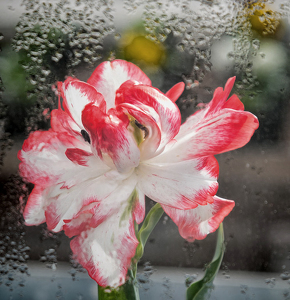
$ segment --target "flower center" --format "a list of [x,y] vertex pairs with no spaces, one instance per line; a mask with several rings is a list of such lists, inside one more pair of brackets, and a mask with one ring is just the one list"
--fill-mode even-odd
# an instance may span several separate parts
[[136,141],[138,146],[145,140],[149,133],[149,130],[144,125],[139,122],[133,117],[129,115],[128,116],[130,123],[129,127],[128,125],[128,130],[131,131]]

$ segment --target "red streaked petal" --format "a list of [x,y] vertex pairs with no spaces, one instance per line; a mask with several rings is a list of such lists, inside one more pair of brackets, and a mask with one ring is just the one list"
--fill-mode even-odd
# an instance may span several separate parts
[[95,70],[87,82],[96,88],[97,91],[101,93],[104,97],[107,104],[107,108],[109,109],[115,106],[115,94],[117,90],[122,84],[128,80],[138,81],[140,83],[151,86],[151,82],[149,78],[135,65],[129,62],[122,60],[115,60],[110,62],[108,61],[101,63]]
[[72,81],[81,81],[76,78],[74,78],[70,76],[69,76],[67,77],[66,78],[65,82],[57,82],[57,86],[59,95],[63,98],[64,101],[66,97],[65,95],[64,88],[63,90],[64,85],[62,84],[66,83],[67,84]]
[[[137,107],[138,107],[144,111],[146,106],[148,107],[147,111],[155,120],[159,127],[161,131],[161,140],[159,148],[162,149],[169,141],[173,139],[178,132],[180,127],[181,121],[181,117],[180,112],[178,108],[175,103],[174,103],[158,90],[149,86],[139,85],[135,85],[131,82],[127,82],[120,87],[116,94],[116,106],[128,103]],[[152,114],[152,108],[156,112]]]
[[106,111],[106,104],[103,97],[94,87],[87,83],[78,80],[74,80],[70,78],[70,79],[65,81],[62,86],[62,93],[64,97],[63,105],[67,113],[69,113],[72,118],[81,129],[84,129],[81,120],[81,116],[83,108],[89,103],[93,103],[101,109],[99,110]]
[[113,215],[107,219],[96,228],[91,228],[83,232],[72,240],[70,244],[73,253],[80,264],[85,268],[86,268],[89,274],[99,285],[104,286],[118,287],[126,282],[126,277],[131,261],[135,254],[136,248],[138,244],[138,240],[135,236],[134,223],[132,217],[127,218],[123,218],[124,212],[120,210],[118,213]]
[[156,157],[153,164],[149,161],[141,163],[136,171],[138,178],[138,188],[142,190],[144,194],[159,203],[181,209],[191,209],[196,207],[199,205],[205,205],[212,200],[209,196],[215,195],[218,187],[216,180],[218,171],[218,162],[212,157],[208,157],[176,163],[166,163],[158,162],[158,157]]
[[88,162],[91,157],[94,156],[93,154],[78,148],[68,148],[65,153],[68,158],[69,159],[76,164],[83,166],[89,166],[89,164]]
[[84,126],[91,136],[92,144],[99,156],[103,156],[103,153],[107,153],[112,159],[119,172],[126,172],[132,168],[138,166],[140,157],[140,151],[134,138],[132,133],[127,129],[129,122],[127,116],[125,121],[118,118],[112,109],[109,111],[111,115],[106,115],[97,107],[92,104],[88,104],[83,111],[82,118]]
[[68,220],[63,220],[64,224],[63,229],[66,235],[70,238],[71,238],[78,235],[82,232],[91,228],[90,223],[91,219],[93,215],[94,207],[98,205],[98,203],[94,202],[84,207],[83,207],[79,213],[78,212],[77,216],[72,219]]
[[176,84],[175,84],[171,89],[167,91],[165,95],[171,100],[171,101],[176,102],[179,97],[180,97],[184,90],[185,86],[184,82],[180,82]]
[[[97,157],[89,154],[90,147],[84,142],[82,142],[69,135],[62,132],[44,131],[46,132],[37,131],[30,134],[28,139],[24,142],[22,150],[19,151],[18,157],[21,161],[19,167],[20,175],[29,181],[46,189],[47,196],[46,206],[50,204],[51,199],[62,193],[66,193],[67,190],[83,182],[86,182],[107,172],[110,168]],[[86,166],[74,163],[65,154],[68,148],[77,150],[87,154]],[[50,195],[55,188],[59,192]]]
[[60,109],[53,109],[51,113],[51,129],[56,132],[65,132],[70,134],[74,136],[81,136],[80,132],[80,128],[70,116],[69,114],[64,111]]
[[224,219],[231,211],[235,205],[234,201],[223,199],[214,195],[213,202],[208,204],[204,206],[199,206],[193,209],[187,210],[183,210],[177,209],[163,205],[162,206],[164,210],[172,219],[176,224],[182,237],[186,239],[190,242],[192,242],[196,239],[200,240],[205,238],[207,234],[214,232],[218,228],[220,224]]
[[63,174],[74,165],[65,155],[65,152],[68,147],[86,147],[86,145],[74,137],[64,132],[55,132],[51,131],[37,131],[30,134],[27,140],[24,141],[22,148],[18,153],[18,157],[21,161],[19,167],[20,175],[30,182],[44,186],[48,186],[56,182],[61,176]]
[[176,136],[176,142],[168,151],[163,153],[165,160],[167,156],[174,161],[186,160],[198,157],[217,154],[233,150],[242,147],[248,143],[254,132],[259,126],[257,118],[251,113],[242,111],[238,111],[231,109],[223,109],[218,113],[209,118],[203,119],[190,130],[190,126],[185,122],[181,127],[182,129],[183,125],[187,130],[187,135],[185,130],[181,129],[183,135],[179,136]]
[[213,99],[204,109],[198,111],[187,119],[185,123],[180,127],[180,131],[175,137],[176,142],[168,146],[161,155],[160,159],[163,161],[170,159],[171,162],[185,160],[208,155],[213,155],[236,149],[242,147],[248,142],[259,125],[258,120],[252,113],[243,111],[244,107],[242,103],[235,94],[226,100],[233,86],[235,77],[229,79],[224,90],[218,87],[215,91]]
[[44,188],[40,186],[36,185],[29,196],[23,215],[25,220],[25,224],[29,226],[34,225],[38,225],[45,222],[45,215],[44,211],[45,199],[45,195]]
[[[69,174],[73,181],[76,175],[78,183],[68,188],[67,188],[61,184],[55,185],[50,188],[45,212],[47,225],[50,230],[57,232],[63,229],[64,223],[78,216],[84,207],[92,203],[100,203],[109,197],[113,193],[115,196],[115,206],[118,207],[118,191],[121,185],[123,187],[123,181],[127,179],[131,174],[125,174],[123,175],[116,171],[112,170],[106,172],[106,169],[99,169],[98,166],[90,165],[90,168],[77,165],[76,166],[85,172],[79,172],[72,176]],[[127,187],[129,190],[129,194],[132,192],[136,184],[131,187]],[[83,180],[80,180],[79,175],[82,175]]]
[[89,228],[98,226],[112,216],[120,211],[124,212],[121,218],[128,218],[131,213],[134,219],[138,223],[143,221],[145,214],[145,196],[140,190],[136,189],[136,177],[133,175],[118,184],[115,190],[111,192],[108,196],[97,202],[93,202],[83,207],[79,213],[71,220],[64,220],[64,229],[66,234],[70,237],[78,235],[82,231]]

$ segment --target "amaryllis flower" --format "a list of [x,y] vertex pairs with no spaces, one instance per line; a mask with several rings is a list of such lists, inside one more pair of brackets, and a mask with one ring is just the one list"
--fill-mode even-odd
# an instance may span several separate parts
[[128,269],[138,243],[135,233],[134,222],[140,223],[145,218],[145,195],[162,205],[164,210],[178,226],[181,236],[190,241],[204,238],[207,234],[216,230],[225,217],[234,208],[234,202],[217,197],[218,164],[213,155],[232,150],[244,146],[250,139],[258,124],[257,118],[253,114],[243,111],[243,105],[235,94],[227,100],[236,78],[230,78],[226,84],[225,89],[217,88],[211,102],[203,109],[196,112],[182,125],[180,112],[175,102],[184,90],[184,83],[178,83],[165,94],[152,87],[149,79],[136,65],[120,60],[105,62],[98,66],[86,83],[70,77],[57,85],[63,101],[59,108],[51,111],[51,130],[32,132],[19,152],[20,166],[20,174],[28,181],[34,183],[34,188],[29,197],[24,213],[24,217],[27,225],[36,225],[46,222],[49,230],[56,232],[63,230],[68,237],[74,237],[71,241],[71,248],[80,263],[101,286],[119,286],[125,282]]

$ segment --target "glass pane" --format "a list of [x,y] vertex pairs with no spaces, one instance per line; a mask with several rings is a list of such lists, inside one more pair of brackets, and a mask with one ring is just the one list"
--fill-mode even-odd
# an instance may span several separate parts
[[[150,78],[152,85],[164,93],[179,82],[185,83],[185,89],[176,102],[183,122],[195,112],[206,107],[218,87],[224,87],[230,77],[237,76],[232,92],[244,103],[245,109],[259,117],[259,126],[248,144],[242,148],[216,155],[219,164],[218,197],[235,200],[235,207],[224,220],[226,251],[210,299],[288,299],[290,295],[290,204],[289,144],[290,134],[289,114],[290,34],[290,3],[281,0],[189,1],[184,0],[156,1],[123,0],[109,1],[98,0],[6,1],[0,2],[0,94],[0,162],[1,166],[0,241],[0,299],[98,299],[98,285],[75,260],[70,249],[70,240],[62,231],[57,233],[48,230],[45,223],[38,226],[25,226],[22,213],[33,186],[19,175],[19,161],[17,154],[29,134],[38,130],[47,131],[51,126],[51,112],[59,106],[58,82],[63,82],[70,76],[86,82],[98,65],[105,61],[119,59],[134,63]],[[186,288],[189,284],[202,278],[205,265],[211,261],[216,243],[216,233],[209,234],[205,239],[189,242],[180,235],[178,228],[168,215],[164,214],[149,238],[138,266],[138,276],[141,299],[185,299]],[[146,213],[155,203],[152,199],[146,198]],[[134,126],[142,131],[141,123]]]

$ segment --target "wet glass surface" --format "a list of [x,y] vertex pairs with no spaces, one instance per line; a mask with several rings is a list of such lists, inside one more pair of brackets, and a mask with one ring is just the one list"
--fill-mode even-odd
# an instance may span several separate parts
[[[260,125],[249,144],[243,148],[216,156],[220,165],[218,196],[235,200],[236,207],[224,221],[226,250],[216,287],[210,299],[267,299],[290,299],[290,172],[290,105],[290,4],[286,1],[187,1],[183,0],[161,1],[60,1],[27,1],[14,0],[0,2],[0,77],[0,162],[1,166],[0,239],[0,299],[11,299],[97,299],[96,285],[81,267],[72,260],[68,238],[62,233],[50,233],[44,225],[26,228],[21,214],[33,185],[24,182],[18,174],[18,164],[17,153],[28,134],[35,130],[48,130],[51,110],[57,107],[58,98],[55,94],[55,84],[69,75],[86,81],[96,66],[104,60],[119,58],[136,63],[150,78],[154,86],[165,92],[177,82],[183,81],[187,87],[177,103],[181,111],[183,121],[196,110],[197,106],[210,101],[216,87],[223,86],[229,77],[238,76],[233,91],[238,95],[247,109],[258,117]],[[216,234],[209,234],[206,239],[189,243],[181,237],[176,226],[171,219],[164,215],[150,237],[139,267],[140,275],[141,299],[184,299],[187,277],[192,282],[202,277],[204,265],[211,260],[214,251]],[[39,295],[37,286],[48,290]],[[147,198],[147,209],[154,204]]]

